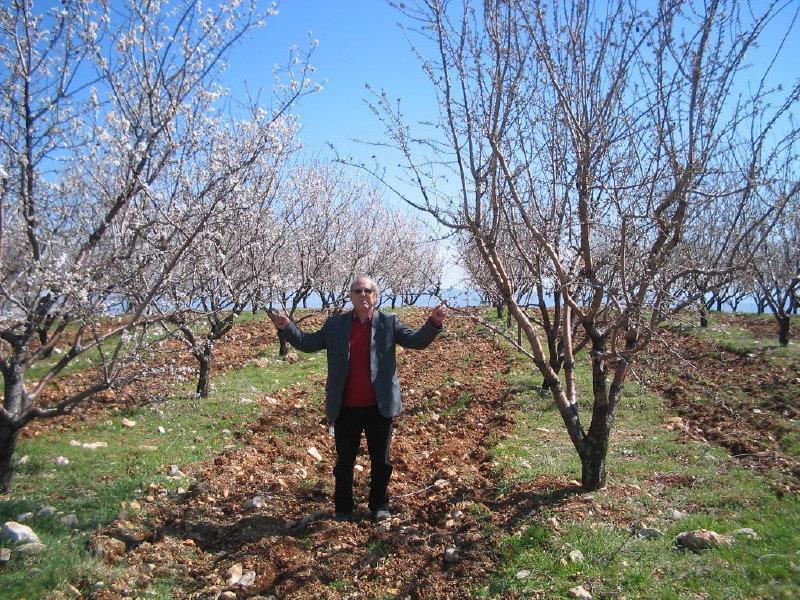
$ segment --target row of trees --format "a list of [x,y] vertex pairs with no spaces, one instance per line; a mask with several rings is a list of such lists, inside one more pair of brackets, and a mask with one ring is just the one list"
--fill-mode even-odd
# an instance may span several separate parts
[[[154,358],[168,335],[180,338],[199,363],[198,394],[206,394],[213,348],[244,308],[280,307],[292,311],[314,291],[331,307],[341,307],[348,282],[357,271],[381,273],[382,284],[396,296],[410,299],[429,283],[414,277],[423,264],[442,273],[435,250],[420,238],[415,221],[383,207],[378,191],[325,165],[298,165],[297,122],[290,112],[298,99],[316,90],[309,61],[312,49],[292,52],[287,65],[275,72],[277,83],[268,99],[240,102],[226,96],[218,82],[229,48],[275,13],[256,0],[203,3],[194,1],[97,3],[66,0],[37,11],[30,0],[15,0],[0,8],[0,364],[3,380],[3,402],[0,408],[0,490],[8,489],[18,434],[32,419],[62,416],[96,393],[157,373]],[[58,393],[52,383],[80,356],[92,360],[91,376]]]
[[[437,117],[416,131],[387,93],[376,93],[373,102],[417,192],[404,200],[430,215],[460,239],[466,258],[496,300],[504,304],[527,338],[523,350],[543,377],[581,461],[583,487],[591,490],[605,485],[608,444],[624,381],[637,356],[648,346],[660,322],[725,285],[749,262],[769,256],[763,289],[774,289],[783,269],[780,240],[792,237],[786,220],[798,214],[797,125],[791,116],[800,95],[800,83],[775,81],[783,45],[790,36],[800,8],[793,2],[748,3],[730,0],[597,3],[586,0],[514,0],[495,2],[423,0],[396,3],[439,102]],[[575,377],[578,348],[586,347],[593,380],[590,424],[584,428]],[[754,68],[753,55],[770,27],[771,53]],[[790,276],[796,277],[796,242],[788,258]]]

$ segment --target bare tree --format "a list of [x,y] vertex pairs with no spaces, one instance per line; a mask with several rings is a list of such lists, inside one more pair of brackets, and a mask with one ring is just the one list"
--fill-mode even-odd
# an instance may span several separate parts
[[[770,89],[764,73],[755,74],[760,84],[747,89],[740,84],[748,75],[748,53],[776,15],[784,15],[790,31],[798,8],[781,2],[748,11],[729,1],[660,3],[654,15],[636,8],[635,3],[613,3],[521,1],[473,4],[432,0],[398,5],[419,42],[415,48],[439,99],[439,116],[428,136],[415,135],[386,94],[378,94],[374,105],[421,195],[419,199],[404,194],[406,201],[436,218],[442,226],[459,231],[474,245],[498,292],[526,336],[531,362],[544,378],[581,461],[583,488],[595,489],[605,485],[608,443],[625,379],[637,355],[648,346],[657,324],[698,297],[678,288],[690,277],[728,277],[746,242],[785,208],[785,197],[766,202],[755,193],[760,181],[767,179],[785,141],[798,135],[787,117],[800,92],[797,84],[788,91]],[[511,264],[499,250],[500,235],[520,224],[527,236],[518,238],[516,260],[531,261],[528,275],[534,283],[551,280],[564,305],[557,320],[563,343],[562,373],[551,366],[538,328],[515,298]],[[685,242],[700,235],[700,218],[723,198],[732,215],[717,254],[700,262]],[[581,422],[575,374],[578,359],[573,324],[578,324],[587,345],[593,383],[591,420],[587,430]],[[452,189],[441,184],[441,172],[452,173]],[[764,149],[745,156],[745,146]],[[533,260],[541,254],[542,267]]]

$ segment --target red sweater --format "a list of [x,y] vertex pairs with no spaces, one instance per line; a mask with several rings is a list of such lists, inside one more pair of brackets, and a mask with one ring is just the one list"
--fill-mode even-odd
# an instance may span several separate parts
[[351,326],[350,341],[349,370],[344,392],[343,405],[351,407],[368,407],[376,404],[375,394],[371,380],[370,357],[370,349],[372,324],[370,320],[362,324],[354,314]]

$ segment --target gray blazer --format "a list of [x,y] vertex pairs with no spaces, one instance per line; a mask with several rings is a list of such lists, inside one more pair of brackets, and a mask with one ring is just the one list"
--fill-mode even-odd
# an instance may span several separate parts
[[[411,349],[423,349],[431,343],[440,331],[429,319],[420,329],[415,331],[401,323],[396,315],[383,313],[375,309],[373,315],[370,354],[371,377],[378,407],[384,417],[393,417],[401,413],[402,407],[399,383],[397,377],[395,348],[396,344]],[[320,330],[313,333],[305,333],[291,322],[279,334],[293,346],[304,352],[313,352],[326,349],[328,373],[326,385],[326,415],[329,423],[334,424],[339,413],[349,369],[349,344],[353,312],[349,311],[328,318]]]

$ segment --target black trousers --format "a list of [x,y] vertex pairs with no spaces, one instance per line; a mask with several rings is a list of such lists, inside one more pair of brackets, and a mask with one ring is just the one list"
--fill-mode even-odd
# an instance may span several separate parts
[[392,419],[381,415],[377,406],[358,408],[342,406],[334,426],[335,443],[337,454],[337,460],[334,470],[335,483],[334,504],[337,513],[352,511],[354,507],[353,494],[353,470],[360,443],[361,431],[365,433],[371,465],[370,478],[370,491],[368,505],[371,512],[387,507],[387,489],[392,471],[389,455],[392,429]]

